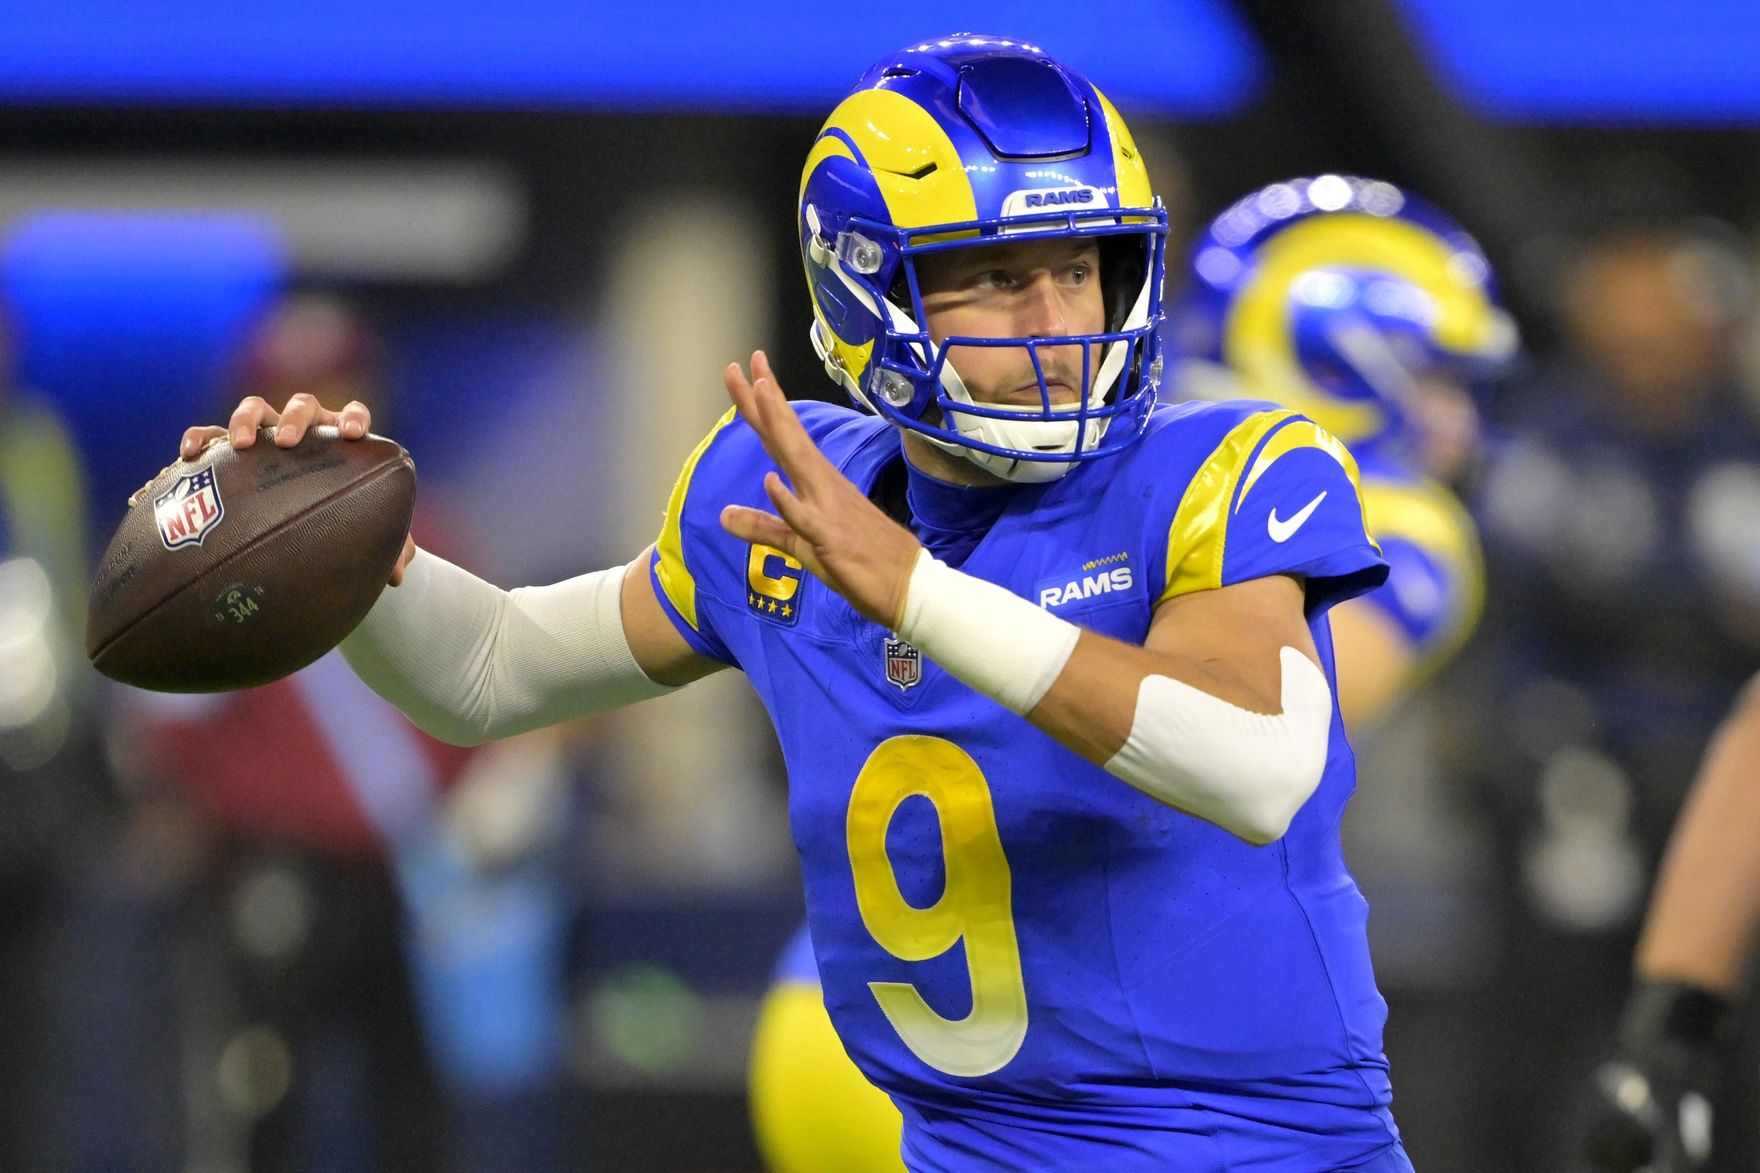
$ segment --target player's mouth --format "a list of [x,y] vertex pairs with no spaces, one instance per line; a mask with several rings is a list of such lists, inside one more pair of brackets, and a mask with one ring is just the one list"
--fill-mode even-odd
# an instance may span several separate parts
[[1038,380],[1034,379],[1001,395],[995,402],[1002,406],[1042,409],[1048,399],[1052,407],[1065,407],[1074,405],[1080,399],[1077,390],[1069,383],[1060,379],[1049,379],[1045,382],[1043,395]]

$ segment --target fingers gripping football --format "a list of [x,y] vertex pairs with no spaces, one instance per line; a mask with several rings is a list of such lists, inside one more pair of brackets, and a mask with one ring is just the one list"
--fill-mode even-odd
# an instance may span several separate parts
[[[197,426],[187,429],[180,440],[179,455],[183,461],[194,461],[208,448],[222,440],[229,440],[236,449],[249,448],[257,442],[260,427],[275,428],[273,439],[278,448],[296,447],[311,426],[336,426],[344,440],[359,440],[370,434],[372,421],[370,410],[360,401],[351,401],[338,411],[326,410],[315,397],[307,393],[299,393],[292,396],[279,412],[259,396],[247,396],[235,408],[225,426]],[[414,539],[407,536],[402,549],[389,577],[389,586],[401,585],[406,567],[415,552]],[[132,507],[139,493],[128,502]]]
[[357,401],[352,401],[340,411],[326,410],[314,396],[308,393],[299,393],[291,397],[281,412],[274,439],[277,446],[288,447],[297,444],[308,428],[314,425],[329,425],[338,427],[341,435],[346,439],[357,439],[365,435],[371,422],[368,409]]
[[728,505],[721,514],[723,527],[740,539],[782,550],[851,602],[864,616],[895,630],[902,615],[905,593],[921,543],[876,507],[819,450],[782,393],[766,357],[761,350],[752,356],[749,378],[738,364],[730,364],[723,374],[731,399],[782,473],[768,473],[763,486],[776,514],[745,506]]
[[293,396],[279,412],[258,396],[248,396],[235,408],[225,426],[199,426],[186,429],[180,444],[180,458],[191,461],[217,438],[228,437],[236,448],[248,448],[256,442],[259,427],[275,427],[274,442],[281,447],[295,447],[312,425],[335,425],[344,439],[360,439],[371,431],[371,413],[360,401],[351,401],[339,411],[325,410],[311,394],[301,393]]

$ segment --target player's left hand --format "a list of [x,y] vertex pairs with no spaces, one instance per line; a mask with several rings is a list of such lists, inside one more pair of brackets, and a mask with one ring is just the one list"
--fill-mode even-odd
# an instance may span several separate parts
[[1708,1090],[1664,1065],[1654,1065],[1631,1056],[1606,1062],[1597,1069],[1583,1156],[1595,1173],[1702,1173],[1711,1158],[1712,1105]]
[[1702,1173],[1712,1156],[1713,1103],[1724,1056],[1718,1038],[1729,1015],[1723,1000],[1707,991],[1676,983],[1639,981],[1628,1003],[1621,1029],[1621,1053],[1597,1069],[1581,1154],[1589,1167],[1601,1173]]
[[783,395],[764,353],[760,350],[752,355],[749,379],[738,363],[729,364],[723,376],[732,401],[787,479],[773,471],[765,476],[765,491],[778,513],[737,505],[728,505],[720,514],[723,527],[742,540],[776,548],[793,557],[870,619],[894,631],[902,618],[906,589],[921,547],[915,536],[886,516],[822,454]]

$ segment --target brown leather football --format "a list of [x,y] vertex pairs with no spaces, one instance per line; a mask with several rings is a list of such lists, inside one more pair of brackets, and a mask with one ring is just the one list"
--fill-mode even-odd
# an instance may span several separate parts
[[400,445],[380,436],[343,441],[334,427],[313,427],[294,448],[278,448],[265,427],[254,445],[241,451],[221,440],[196,459],[171,465],[137,496],[104,554],[90,596],[86,627],[86,652],[99,671],[126,684],[167,692],[210,692],[250,687],[281,678],[311,663],[336,646],[364,617],[384,588],[410,527],[416,483],[413,461]]

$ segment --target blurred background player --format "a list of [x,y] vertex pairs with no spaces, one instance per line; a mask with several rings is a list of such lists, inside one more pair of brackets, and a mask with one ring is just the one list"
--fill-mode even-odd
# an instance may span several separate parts
[[807,1173],[814,1170],[837,1169],[857,1173],[902,1173],[905,1167],[901,1157],[902,1116],[888,1096],[864,1077],[848,1055],[826,1010],[808,928],[803,925],[784,949],[761,1007],[751,1043],[750,1100],[754,1131],[766,1167],[774,1173]]
[[[1193,248],[1186,293],[1166,323],[1171,363],[1165,398],[1268,398],[1296,408],[1345,441],[1358,459],[1369,526],[1392,570],[1384,586],[1333,609],[1340,705],[1353,736],[1372,730],[1426,675],[1444,664],[1472,631],[1483,596],[1483,572],[1474,524],[1445,482],[1460,473],[1475,453],[1479,436],[1475,389],[1504,369],[1515,354],[1516,327],[1497,301],[1490,266],[1472,238],[1439,211],[1388,183],[1330,175],[1276,183],[1239,201],[1215,220]],[[785,950],[761,1011],[752,1056],[752,1103],[756,1132],[771,1168],[786,1173],[821,1169],[898,1170],[899,1113],[848,1060],[824,1010],[809,938],[804,927]]]
[[[1760,926],[1760,740],[1760,687],[1750,683],[1713,739],[1669,844],[1635,957],[1634,978],[1618,1032],[1619,1054],[1596,1071],[1593,1110],[1583,1156],[1593,1169],[1607,1173],[1697,1173],[1703,1169],[1739,1170],[1725,1144],[1722,1161],[1713,1161],[1717,1124],[1725,1115],[1719,1094],[1737,1049],[1735,1009],[1744,1000]],[[1729,1113],[1735,1127],[1752,1134],[1752,1111]]]
[[1171,371],[1164,393],[1172,398],[1266,398],[1300,410],[1347,444],[1359,461],[1369,525],[1392,569],[1384,587],[1341,605],[1330,618],[1339,649],[1339,697],[1347,722],[1359,734],[1377,724],[1418,679],[1444,662],[1470,634],[1483,600],[1483,575],[1475,527],[1448,485],[1476,453],[1479,428],[1474,389],[1504,369],[1516,352],[1515,324],[1497,302],[1489,264],[1473,238],[1434,207],[1386,182],[1329,175],[1274,184],[1236,203],[1215,220],[1194,247],[1187,293],[1168,317]]
[[[541,862],[555,844],[555,777],[540,737],[482,752],[445,745],[420,732],[368,689],[334,653],[287,679],[237,693],[185,697],[130,692],[130,744],[147,799],[136,812],[138,833],[189,896],[183,957],[194,987],[182,1006],[189,1160],[251,1170],[560,1168],[565,1155],[561,1074],[564,905],[555,868]],[[359,399],[386,415],[379,343],[360,315],[334,296],[300,295],[283,300],[264,319],[241,362],[240,387],[278,403],[303,391],[334,407]],[[447,548],[459,547],[457,528],[438,519],[439,498],[425,493],[414,531]]]

